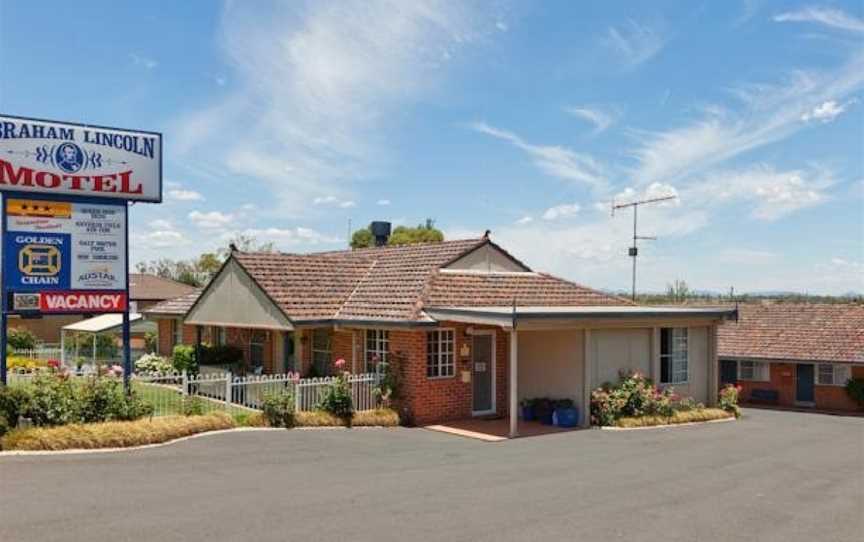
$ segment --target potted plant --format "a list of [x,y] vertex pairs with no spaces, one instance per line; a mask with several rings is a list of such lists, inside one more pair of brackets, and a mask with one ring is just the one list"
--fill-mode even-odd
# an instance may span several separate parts
[[523,399],[520,403],[522,419],[524,421],[532,421],[536,419],[535,412],[535,399]]
[[576,427],[579,421],[578,410],[571,399],[563,399],[554,401],[553,408],[553,424],[559,427]]
[[534,413],[537,420],[546,425],[552,425],[553,421],[553,413],[554,409],[552,400],[548,398],[539,398],[535,399],[534,408]]

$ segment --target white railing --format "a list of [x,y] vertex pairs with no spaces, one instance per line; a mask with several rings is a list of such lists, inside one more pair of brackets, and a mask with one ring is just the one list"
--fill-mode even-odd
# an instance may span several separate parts
[[9,355],[12,356],[21,357],[31,359],[41,359],[45,360],[50,359],[61,359],[62,350],[58,347],[37,346],[36,348],[32,349],[13,350]]
[[[131,380],[132,389],[145,401],[153,405],[155,416],[227,410],[262,409],[264,397],[269,393],[289,392],[293,394],[296,411],[311,411],[317,409],[324,395],[326,388],[336,382],[337,377],[328,377],[303,379],[294,373],[238,377],[226,371],[209,371],[194,375],[183,373],[159,374],[133,374]],[[381,378],[375,373],[348,375],[347,382],[351,392],[354,409],[358,411],[376,409],[379,403],[375,390]],[[9,385],[27,384],[37,375],[46,371],[9,371]],[[81,382],[93,377],[93,373],[70,373],[70,378]]]

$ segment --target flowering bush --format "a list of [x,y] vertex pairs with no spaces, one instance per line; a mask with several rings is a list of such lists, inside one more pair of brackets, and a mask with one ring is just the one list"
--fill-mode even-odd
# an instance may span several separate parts
[[677,412],[691,411],[704,408],[704,406],[690,398],[680,398],[671,387],[659,390],[650,379],[637,372],[622,372],[619,376],[619,382],[616,386],[606,385],[591,392],[591,420],[593,425],[608,426],[615,425],[620,418],[636,418],[644,416],[656,416],[669,419]]
[[718,407],[735,415],[736,419],[741,416],[740,409],[738,405],[739,395],[742,388],[739,386],[728,384],[723,387],[719,393]]
[[[325,388],[323,396],[319,403],[318,408],[327,412],[343,420],[345,424],[350,426],[354,410],[350,386],[348,380],[349,373],[345,371],[335,378],[334,381]],[[345,363],[345,359],[338,359],[335,364],[337,368],[344,367]]]
[[149,353],[139,358],[135,363],[135,370],[140,373],[157,374],[165,374],[173,372],[173,364],[166,358],[153,353]]
[[272,427],[283,427],[290,428],[294,426],[295,417],[294,412],[295,402],[293,394],[290,391],[285,390],[274,393],[269,393],[264,396],[262,408],[263,414],[268,424]]

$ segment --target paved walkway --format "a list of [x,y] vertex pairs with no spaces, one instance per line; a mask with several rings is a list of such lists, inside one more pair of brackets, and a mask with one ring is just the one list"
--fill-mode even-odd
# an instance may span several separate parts
[[613,540],[674,542],[748,540],[763,542],[858,541],[864,528],[864,419],[748,409],[740,422],[633,432],[579,431],[505,441],[494,445],[420,429],[257,432],[209,436],[162,448],[112,454],[47,457],[7,457],[0,459],[0,541],[226,541],[441,540],[454,541]]

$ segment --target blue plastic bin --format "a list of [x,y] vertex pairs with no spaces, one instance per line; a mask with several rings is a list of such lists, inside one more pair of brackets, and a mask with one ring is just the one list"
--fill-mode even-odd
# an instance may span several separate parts
[[563,408],[555,409],[553,416],[553,422],[555,426],[562,427],[577,427],[579,422],[579,412],[577,408],[573,407],[574,408]]

